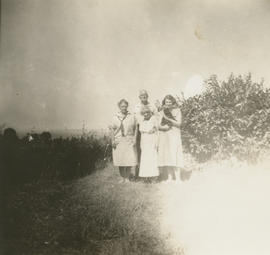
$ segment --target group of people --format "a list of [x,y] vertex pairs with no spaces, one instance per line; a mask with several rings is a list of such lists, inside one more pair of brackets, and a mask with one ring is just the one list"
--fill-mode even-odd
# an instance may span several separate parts
[[127,100],[121,99],[118,103],[119,111],[114,116],[112,125],[110,126],[112,143],[113,165],[119,167],[119,171],[122,178],[121,182],[128,182],[133,172],[136,179],[141,178],[148,182],[156,182],[161,179],[167,182],[173,181],[180,181],[180,173],[183,166],[183,157],[181,135],[180,129],[181,121],[181,112],[175,98],[170,95],[165,96],[161,104],[157,103],[153,106],[148,100],[149,97],[147,91],[143,90],[139,92],[140,103],[135,106],[133,113],[128,110],[129,104]]

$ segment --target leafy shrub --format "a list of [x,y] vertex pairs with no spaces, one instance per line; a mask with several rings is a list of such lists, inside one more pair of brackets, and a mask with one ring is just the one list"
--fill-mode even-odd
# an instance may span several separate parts
[[93,132],[85,134],[78,138],[55,138],[54,140],[49,132],[44,132],[40,134],[31,134],[31,140],[29,134],[21,139],[18,138],[15,129],[7,128],[0,137],[1,161],[3,163],[2,178],[4,185],[16,184],[37,180],[41,178],[49,179],[68,180],[84,176],[93,172],[100,163],[105,164],[104,157],[108,160],[110,156],[109,138],[106,133],[101,133]]
[[248,160],[255,162],[261,150],[269,149],[270,115],[270,89],[264,89],[263,82],[259,83],[252,82],[250,74],[244,77],[240,76],[236,77],[232,74],[227,81],[219,82],[216,76],[211,76],[205,83],[205,90],[203,94],[179,101],[182,110],[183,118],[182,128],[183,144],[186,152],[191,153],[197,160],[204,161],[216,156],[226,158],[234,156],[241,160]]

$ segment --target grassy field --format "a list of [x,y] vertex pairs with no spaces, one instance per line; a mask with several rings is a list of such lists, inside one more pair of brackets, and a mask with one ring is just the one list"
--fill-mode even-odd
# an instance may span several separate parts
[[117,170],[110,165],[86,177],[68,183],[56,182],[39,182],[27,185],[7,198],[8,204],[7,218],[9,228],[5,236],[6,253],[0,254],[23,254],[27,255],[56,254],[99,254],[103,255],[116,254],[157,254],[164,255],[184,254],[188,255],[245,254],[270,254],[268,239],[270,232],[270,209],[267,204],[269,191],[270,175],[268,162],[260,162],[260,166],[250,166],[246,164],[229,161],[202,164],[199,170],[195,171],[189,181],[167,184],[163,183],[153,184],[146,184],[142,182],[118,183],[120,179]]
[[162,194],[159,187],[161,184],[130,183],[124,184],[118,183],[120,179],[117,170],[110,165],[108,167],[84,178],[69,183],[51,182],[39,182],[27,185],[7,198],[9,209],[7,215],[9,228],[6,234],[9,240],[5,240],[6,252],[10,254],[115,254],[181,254],[181,250],[175,250],[165,244],[169,235],[162,230],[161,220],[162,210]]

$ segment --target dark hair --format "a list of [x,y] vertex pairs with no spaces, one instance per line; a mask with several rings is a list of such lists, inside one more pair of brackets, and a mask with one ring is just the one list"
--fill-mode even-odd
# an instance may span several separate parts
[[171,100],[173,105],[177,105],[177,102],[175,98],[171,95],[166,95],[162,101],[162,106],[166,105],[165,104],[165,102],[168,98],[168,100]]
[[129,104],[127,100],[126,99],[122,99],[118,102],[118,106],[119,108],[121,104],[124,103],[128,106],[129,106]]

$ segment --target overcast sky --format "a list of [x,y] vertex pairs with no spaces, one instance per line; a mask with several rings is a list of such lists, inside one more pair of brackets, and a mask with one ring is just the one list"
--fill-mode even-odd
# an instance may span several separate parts
[[4,122],[15,127],[28,128],[35,126],[39,128],[81,128],[84,119],[88,128],[105,127],[110,120],[118,100],[124,97],[130,101],[131,109],[138,100],[138,91],[143,88],[149,91],[152,102],[168,93],[179,94],[184,91],[188,80],[196,75],[200,75],[204,79],[215,73],[222,80],[232,72],[243,75],[251,72],[255,81],[260,81],[263,76],[267,85],[270,81],[270,1],[262,0],[147,0],[2,0],[1,47],[1,81],[0,104],[0,124]]

